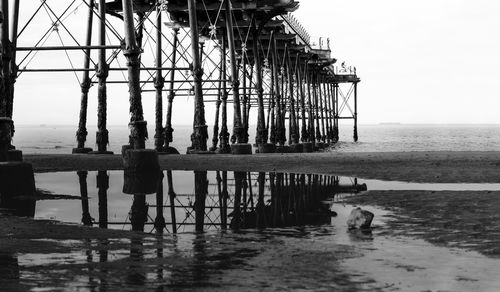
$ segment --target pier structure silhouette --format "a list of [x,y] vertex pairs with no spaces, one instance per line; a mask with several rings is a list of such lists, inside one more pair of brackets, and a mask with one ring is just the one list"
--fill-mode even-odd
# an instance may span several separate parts
[[[354,67],[336,64],[328,38],[313,38],[292,14],[299,8],[299,1],[197,0],[180,1],[126,0],[77,0],[64,2],[47,0],[39,3],[2,0],[0,6],[2,13],[0,36],[1,45],[0,104],[0,161],[21,161],[22,153],[11,143],[15,132],[15,81],[27,74],[42,74],[57,77],[58,74],[75,74],[81,89],[80,96],[73,97],[76,104],[80,105],[74,153],[108,154],[109,134],[107,123],[108,112],[116,110],[108,107],[108,87],[113,86],[128,88],[130,120],[126,121],[130,130],[128,145],[123,145],[123,152],[131,151],[130,157],[144,158],[154,159],[154,155],[178,153],[225,153],[242,154],[280,152],[312,152],[335,144],[339,139],[339,120],[351,118],[354,122],[353,140],[358,140],[357,123],[358,84],[360,80]],[[176,149],[173,133],[175,129],[174,115],[193,115],[192,143],[188,149]],[[97,116],[96,149],[87,146],[89,111],[88,104],[96,86]],[[148,95],[155,95],[154,136],[147,131],[142,99]],[[193,111],[180,113],[178,104],[192,97]],[[144,154],[145,140],[154,137],[154,149]],[[206,111],[214,112],[215,121],[206,121]],[[255,137],[249,136],[249,127],[255,127]],[[46,56],[57,56],[56,60]]]

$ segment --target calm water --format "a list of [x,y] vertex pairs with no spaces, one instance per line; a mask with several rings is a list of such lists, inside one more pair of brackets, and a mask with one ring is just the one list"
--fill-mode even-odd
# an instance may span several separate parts
[[[355,152],[384,151],[495,151],[500,149],[500,125],[485,126],[481,125],[457,125],[445,126],[427,125],[423,126],[401,125],[380,125],[372,126],[360,125],[359,130],[360,142],[352,143],[352,127],[344,126],[340,127],[340,141],[335,148],[338,151]],[[71,149],[75,146],[75,138],[76,126],[18,126],[14,142],[25,153],[71,153]],[[110,126],[109,130],[110,134],[110,143],[109,148],[116,153],[120,153],[122,145],[126,144],[128,140],[128,131],[126,127]],[[189,126],[178,126],[175,128],[173,145],[183,154],[190,143],[191,130]],[[95,148],[95,127],[89,127],[89,131],[87,146]],[[150,125],[148,147],[153,148],[154,130]],[[255,136],[255,127],[252,126],[250,136],[252,140]],[[211,126],[208,131],[211,136]],[[211,137],[208,144],[211,145]]]

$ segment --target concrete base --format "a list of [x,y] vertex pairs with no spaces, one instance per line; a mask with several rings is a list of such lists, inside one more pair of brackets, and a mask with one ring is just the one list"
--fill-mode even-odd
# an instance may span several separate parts
[[124,169],[137,172],[156,172],[160,170],[159,162],[158,158],[158,154],[156,150],[148,149],[127,149],[124,153]]
[[35,194],[35,184],[33,168],[31,164],[23,162],[2,162],[0,165],[0,208],[10,209],[8,210],[17,216],[21,216],[34,217],[36,200],[32,199],[29,199],[29,197],[33,198]]
[[189,147],[187,150],[186,154],[192,154],[203,155],[207,155],[216,154],[215,152],[211,151],[194,150]]
[[318,150],[321,150],[325,148],[325,144],[322,142],[316,142],[316,146]]
[[238,144],[232,144],[231,147],[231,153],[234,155],[251,155],[252,153],[252,145],[247,143],[240,143]]
[[265,144],[260,144],[257,146],[258,150],[257,148],[258,153],[275,153],[276,151],[276,146],[275,144],[267,143]]
[[306,143],[302,143],[303,147],[303,152],[305,153],[309,153],[313,152],[314,148],[313,150],[313,144],[310,142],[304,142]]
[[111,155],[115,154],[111,151],[92,151],[87,154],[100,155]]
[[161,171],[158,158],[158,154],[155,150],[145,149],[126,149],[123,156],[124,164],[124,179],[123,192],[127,194],[151,194],[156,193],[159,184],[161,180]]
[[86,154],[93,151],[93,149],[91,148],[73,148],[72,150],[72,154]]
[[303,144],[297,143],[299,144],[292,144],[288,147],[290,147],[290,151],[293,153],[302,153],[303,151]]
[[227,146],[229,147],[223,148],[218,148],[215,152],[215,153],[220,154],[230,154],[231,152],[231,147]]
[[7,153],[8,157],[8,161],[15,162],[22,162],[23,160],[23,155],[22,151],[13,149],[10,150],[9,149]]
[[132,149],[132,146],[127,144],[126,145],[122,145],[122,148],[121,153],[123,158],[125,159],[126,153],[127,151]]
[[161,150],[163,151],[158,152],[159,155],[165,155],[176,154],[180,154],[178,150],[176,148],[172,147],[168,146],[170,147],[165,147]]
[[279,146],[276,146],[276,153],[291,153],[292,151],[291,147],[286,145],[281,146],[277,145]]

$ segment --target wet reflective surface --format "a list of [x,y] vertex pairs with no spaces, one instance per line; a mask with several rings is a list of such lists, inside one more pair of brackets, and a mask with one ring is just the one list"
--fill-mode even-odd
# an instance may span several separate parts
[[[25,197],[11,210],[1,209],[0,215],[13,214],[35,217],[40,222],[51,219],[73,224],[91,226],[97,231],[108,229],[146,231],[94,236],[75,236],[73,240],[47,231],[47,236],[12,237],[9,230],[0,239],[0,284],[9,291],[45,291],[62,290],[85,291],[189,290],[254,290],[425,291],[499,291],[500,283],[496,276],[500,271],[500,254],[488,254],[467,249],[467,244],[476,244],[473,234],[453,225],[442,226],[438,223],[455,220],[457,204],[466,205],[464,192],[437,192],[393,191],[364,191],[379,182],[320,175],[265,173],[205,172],[166,171],[154,194],[124,194],[124,172],[102,172],[89,172],[36,174],[37,195],[31,199]],[[467,210],[482,210],[482,218],[491,218],[479,238],[483,241],[493,240],[496,233],[490,230],[499,224],[494,211],[500,196],[490,191]],[[347,231],[346,219],[355,204],[375,213],[373,229],[365,231]],[[433,241],[429,234],[451,234],[459,232],[465,234],[458,248]],[[422,219],[425,214],[415,211],[425,208],[435,214],[436,226]],[[387,189],[395,187],[387,182]]]
[[49,219],[105,228],[171,233],[201,231],[266,227],[279,227],[329,223],[332,215],[329,209],[330,205],[326,200],[333,198],[336,193],[345,192],[356,193],[367,188],[364,184],[357,184],[357,180],[332,176],[316,175],[271,173],[209,172],[165,171],[163,180],[156,193],[145,195],[131,195],[123,193],[124,177],[122,172],[100,172],[91,172],[40,174],[36,176],[38,188],[55,194],[80,195],[81,200],[39,200],[36,205],[35,219]]

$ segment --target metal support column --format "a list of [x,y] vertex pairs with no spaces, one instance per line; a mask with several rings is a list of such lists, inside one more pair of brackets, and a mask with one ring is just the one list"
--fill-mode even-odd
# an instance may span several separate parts
[[173,38],[173,45],[171,59],[171,67],[169,83],[169,89],[167,110],[166,121],[166,125],[164,131],[164,151],[171,154],[174,153],[179,153],[176,149],[170,146],[173,141],[173,136],[172,117],[172,113],[173,103],[175,96],[175,89],[174,91],[175,82],[176,64],[177,58],[178,36],[179,28],[174,27],[172,32]]
[[223,73],[222,78],[222,104],[221,127],[221,131],[219,135],[220,142],[220,146],[218,152],[221,153],[230,153],[231,151],[229,144],[229,133],[227,123],[227,101],[228,97],[227,84],[227,68],[226,41],[225,36],[223,33],[222,38],[221,53],[222,67],[221,69]]
[[354,132],[353,136],[354,142],[357,142],[358,140],[358,125],[357,114],[358,116],[357,109],[357,82],[354,82]]
[[73,149],[73,153],[87,153],[92,151],[92,148],[85,147],[85,144],[88,133],[86,126],[87,122],[88,98],[89,90],[91,86],[90,73],[90,59],[91,49],[89,48],[92,44],[93,15],[94,0],[89,0],[89,8],[87,25],[86,44],[87,48],[85,49],[84,64],[83,66],[85,70],[82,74],[82,83],[80,84],[81,90],[81,101],[79,119],[79,125],[78,129],[76,133],[77,143],[77,147]]
[[[96,75],[98,79],[98,108],[97,112],[98,118],[98,129],[96,135],[96,140],[97,148],[96,154],[112,154],[112,152],[107,151],[107,146],[109,143],[109,134],[106,126],[107,122],[107,90],[106,81],[109,74],[109,70],[106,59],[106,48],[101,48],[98,52],[98,67]],[[106,46],[106,4],[105,0],[99,0],[98,6],[99,16],[99,27],[98,31],[99,37],[99,41],[98,45],[103,47]]]
[[208,134],[206,125],[202,83],[203,71],[200,57],[199,38],[197,19],[196,0],[188,0],[189,19],[191,38],[191,46],[193,62],[193,69],[192,71],[194,80],[195,108],[193,126],[193,133],[191,136],[192,146],[188,149],[188,153],[192,151],[196,152],[201,151],[207,151],[207,144]]
[[239,86],[240,84],[238,74],[238,67],[236,56],[236,49],[234,37],[234,30],[232,15],[231,0],[225,0],[224,2],[226,31],[227,35],[228,47],[230,59],[231,73],[231,79],[233,95],[233,106],[234,110],[233,121],[233,135],[230,140],[239,144],[243,142],[243,128],[241,111],[239,91]]
[[131,115],[129,126],[130,130],[130,141],[133,149],[144,149],[147,136],[147,122],[144,121],[140,83],[140,58],[141,51],[136,42],[134,26],[133,5],[132,0],[122,0],[125,37],[125,45],[124,54],[127,59],[129,90],[130,113]]
[[154,84],[156,92],[155,113],[155,149],[159,152],[163,152],[164,148],[165,138],[163,126],[163,98],[162,93],[164,86],[165,81],[163,77],[162,64],[162,53],[163,55],[162,46],[162,16],[161,5],[158,5],[156,13],[156,56],[155,65],[157,69],[155,75]]

